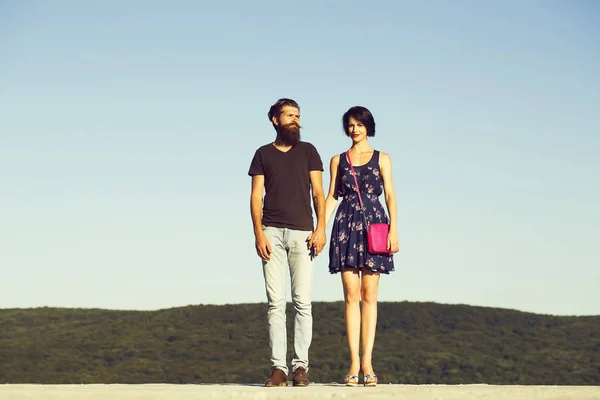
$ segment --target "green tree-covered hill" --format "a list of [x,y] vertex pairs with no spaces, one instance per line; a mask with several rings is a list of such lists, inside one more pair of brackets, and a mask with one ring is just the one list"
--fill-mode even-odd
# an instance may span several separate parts
[[[269,355],[266,321],[266,304],[218,305],[189,306],[155,311],[120,311],[95,309],[45,308],[0,310],[0,383],[141,383],[158,382],[181,383],[262,383],[269,374]],[[414,384],[425,383],[450,383],[600,385],[600,316],[573,317],[542,315],[503,309],[429,303],[384,302],[379,304],[378,327],[374,353],[374,366],[381,382]],[[318,302],[313,304],[314,330],[309,378],[315,382],[341,382],[348,368],[343,302]],[[292,305],[288,304],[289,360],[292,354]]]

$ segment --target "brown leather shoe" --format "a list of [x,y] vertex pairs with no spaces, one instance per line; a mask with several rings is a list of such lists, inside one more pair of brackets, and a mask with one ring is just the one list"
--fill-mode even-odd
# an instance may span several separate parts
[[287,386],[288,382],[286,373],[280,369],[276,368],[272,368],[272,370],[271,377],[265,382],[265,386],[267,387],[282,386]]
[[294,370],[292,382],[293,380],[293,386],[307,386],[311,383],[310,382],[307,377],[307,372],[305,368],[303,367],[298,367],[295,371]]

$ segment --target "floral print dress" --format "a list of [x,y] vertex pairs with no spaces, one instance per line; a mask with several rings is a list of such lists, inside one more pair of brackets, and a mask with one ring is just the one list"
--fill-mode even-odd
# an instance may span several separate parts
[[[334,219],[330,242],[329,255],[329,271],[333,274],[349,268],[365,268],[371,271],[386,274],[394,270],[393,255],[373,255],[367,252],[367,237],[364,217],[360,207],[360,202],[355,187],[356,186],[351,167],[346,158],[346,153],[341,153],[338,170],[339,187],[337,189],[337,194],[341,201]],[[354,166],[355,171],[365,209],[365,215],[370,223],[389,223],[389,219],[379,199],[383,191],[383,182],[380,175],[379,162],[379,151],[374,151],[372,158],[365,164],[361,166]]]

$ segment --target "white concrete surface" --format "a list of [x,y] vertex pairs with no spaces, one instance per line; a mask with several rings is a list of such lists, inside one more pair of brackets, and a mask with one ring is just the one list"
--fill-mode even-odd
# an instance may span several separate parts
[[156,400],[160,399],[179,400],[224,399],[375,399],[381,400],[392,399],[418,400],[600,400],[600,386],[505,386],[483,385],[381,385],[374,388],[358,387],[352,388],[337,384],[314,384],[306,388],[287,387],[266,388],[259,384],[253,385],[221,384],[182,385],[162,384],[128,385],[115,384],[69,385],[0,384],[0,400],[29,400],[33,399],[56,400],[74,399],[79,400]]

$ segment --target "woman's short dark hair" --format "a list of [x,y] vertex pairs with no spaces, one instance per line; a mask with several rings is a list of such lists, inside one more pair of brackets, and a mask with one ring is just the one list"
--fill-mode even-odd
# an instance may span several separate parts
[[375,136],[375,122],[373,117],[371,113],[367,108],[360,106],[354,106],[347,110],[344,114],[342,119],[343,121],[343,127],[345,132],[347,136],[350,136],[348,129],[349,121],[351,117],[363,124],[366,128],[368,137],[372,137]]
[[299,110],[300,108],[296,101],[288,98],[281,98],[271,106],[268,115],[269,121],[271,121],[276,129],[276,125],[273,122],[272,118],[274,117],[279,118],[283,107],[288,106],[297,108]]

